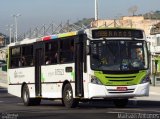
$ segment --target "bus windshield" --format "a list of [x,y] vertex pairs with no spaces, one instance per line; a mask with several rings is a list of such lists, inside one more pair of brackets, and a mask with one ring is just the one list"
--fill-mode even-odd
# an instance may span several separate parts
[[116,71],[121,71],[138,70],[142,70],[148,68],[147,46],[145,41],[140,41],[142,40],[136,41],[137,40],[132,41],[126,40],[107,40],[99,41],[95,40],[90,42],[91,44],[91,69],[96,70]]

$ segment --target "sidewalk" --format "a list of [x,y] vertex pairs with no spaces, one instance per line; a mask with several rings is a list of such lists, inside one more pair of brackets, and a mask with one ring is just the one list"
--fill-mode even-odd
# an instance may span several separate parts
[[160,86],[152,86],[151,84],[149,92],[149,96],[141,97],[137,97],[133,98],[133,100],[137,100],[141,101],[139,100],[144,101],[160,101]]
[[0,87],[8,88],[7,87],[7,72],[2,71],[1,67],[0,70]]
[[160,86],[150,86],[150,95],[156,95],[160,96]]

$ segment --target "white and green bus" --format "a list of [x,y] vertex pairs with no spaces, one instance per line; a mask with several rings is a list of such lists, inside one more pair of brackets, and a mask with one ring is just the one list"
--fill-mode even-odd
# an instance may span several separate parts
[[36,39],[26,39],[22,41],[10,44],[8,52],[8,92],[11,94],[22,98],[25,105],[39,105],[42,99],[61,99],[64,105],[69,108],[77,106],[78,102],[85,100],[104,99],[113,99],[115,106],[120,107],[126,106],[129,98],[141,96],[149,96],[149,61],[146,38],[143,30],[137,29],[108,28],[91,28],[81,31],[51,35]]

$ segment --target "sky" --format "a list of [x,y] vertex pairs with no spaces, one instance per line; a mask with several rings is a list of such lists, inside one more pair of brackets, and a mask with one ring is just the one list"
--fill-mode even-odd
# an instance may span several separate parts
[[[0,33],[9,34],[9,31],[7,31],[8,27],[6,26],[9,25],[14,24],[14,20],[13,15],[18,14],[22,15],[17,18],[18,26],[18,34],[21,34],[27,32],[30,28],[33,29],[38,26],[39,27],[40,27],[44,24],[49,25],[50,23],[54,23],[58,25],[62,22],[62,23],[66,23],[67,19],[68,20],[72,23],[73,23],[84,18],[94,18],[94,0],[0,0]],[[98,13],[99,19],[110,19],[117,18],[121,16],[126,16],[131,15],[128,11],[128,9],[136,5],[138,8],[136,14],[142,14],[148,12],[159,10],[160,10],[160,0],[98,0]]]

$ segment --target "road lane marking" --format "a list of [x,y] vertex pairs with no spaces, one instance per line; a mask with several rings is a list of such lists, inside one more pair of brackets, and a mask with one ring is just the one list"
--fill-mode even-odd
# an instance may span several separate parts
[[17,103],[18,105],[22,105],[24,103]]
[[126,113],[124,112],[108,112],[107,113],[115,114],[122,113]]

